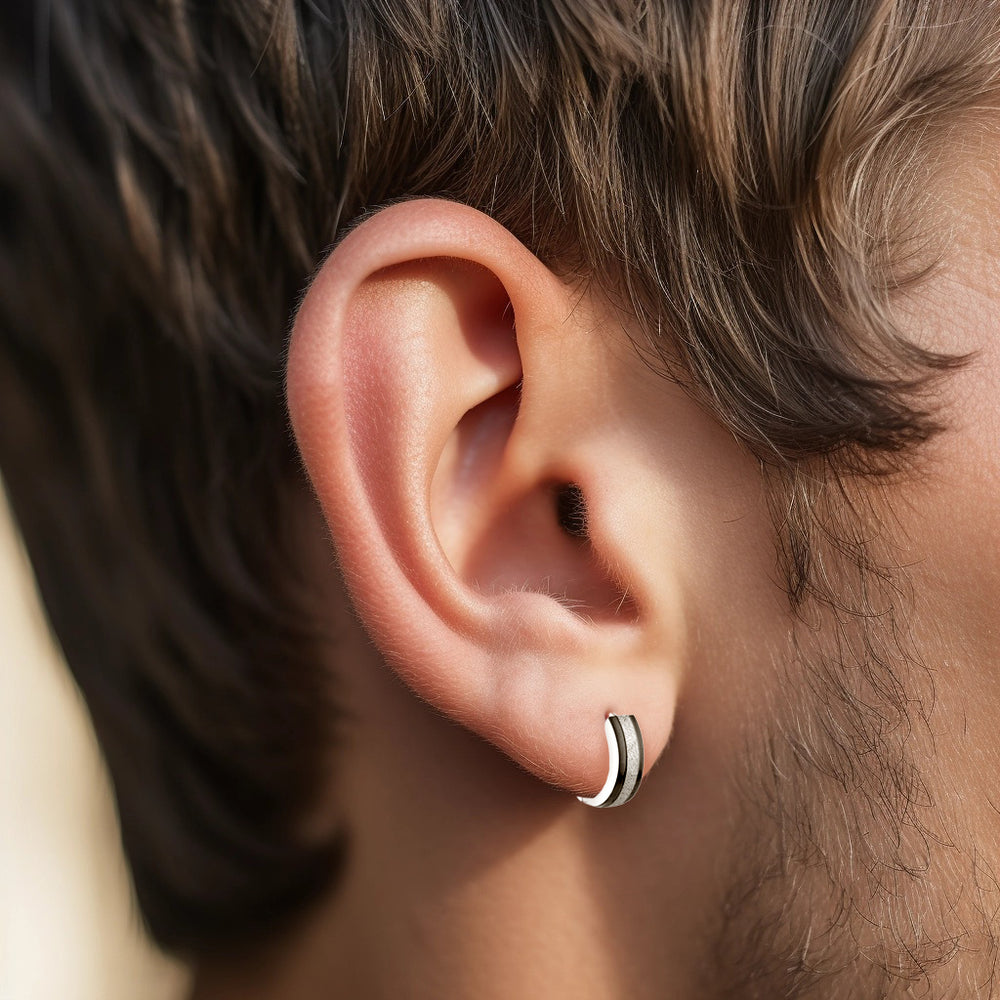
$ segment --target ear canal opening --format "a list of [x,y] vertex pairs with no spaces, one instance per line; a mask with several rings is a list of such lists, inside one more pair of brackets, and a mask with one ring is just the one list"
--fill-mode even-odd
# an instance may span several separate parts
[[588,535],[588,516],[585,497],[581,488],[577,484],[570,483],[561,485],[556,488],[556,506],[558,522],[563,531],[575,538],[586,539]]
[[435,523],[440,543],[457,574],[470,588],[488,595],[521,590],[544,594],[579,616],[591,621],[632,623],[639,617],[635,601],[603,560],[588,536],[586,498],[577,484],[545,482],[512,495],[501,482],[504,439],[515,421],[519,393],[514,386],[469,411],[456,431],[456,449],[461,457],[452,463],[454,479],[448,491],[450,500]]
[[610,621],[635,622],[638,618],[638,608],[626,585],[620,581],[601,558],[590,537],[588,504],[583,490],[577,483],[556,483],[553,488],[556,524],[568,542],[576,548],[580,559],[587,565],[587,573],[578,575],[571,581],[573,585],[563,594],[552,595],[583,616],[594,621]]

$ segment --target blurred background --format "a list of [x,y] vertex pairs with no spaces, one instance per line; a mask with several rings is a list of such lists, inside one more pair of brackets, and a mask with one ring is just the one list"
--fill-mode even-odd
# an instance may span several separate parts
[[0,1000],[184,1000],[188,985],[186,969],[157,952],[145,938],[132,899],[126,866],[120,850],[114,806],[107,779],[84,706],[49,633],[28,562],[10,515],[0,480]]

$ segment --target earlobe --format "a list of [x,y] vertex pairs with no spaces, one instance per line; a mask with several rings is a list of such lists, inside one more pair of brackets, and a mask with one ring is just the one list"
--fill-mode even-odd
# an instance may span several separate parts
[[604,723],[609,713],[637,716],[646,740],[647,765],[661,753],[670,733],[679,678],[668,614],[623,526],[613,493],[625,458],[620,427],[608,430],[593,391],[607,374],[594,360],[593,333],[574,322],[576,302],[569,289],[498,223],[469,208],[440,200],[395,205],[365,222],[336,249],[314,280],[295,322],[287,376],[289,410],[300,451],[331,530],[342,569],[359,613],[385,659],[420,697],[492,743],[541,779],[576,793],[592,794],[604,783],[609,763]]

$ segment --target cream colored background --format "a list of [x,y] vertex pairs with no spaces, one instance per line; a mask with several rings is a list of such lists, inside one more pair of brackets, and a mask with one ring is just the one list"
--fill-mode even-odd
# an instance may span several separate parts
[[106,777],[82,703],[47,629],[24,552],[11,522],[0,482],[0,1000],[180,1000],[186,993],[185,971],[156,953],[141,935],[133,907],[125,865],[119,850],[115,814]]

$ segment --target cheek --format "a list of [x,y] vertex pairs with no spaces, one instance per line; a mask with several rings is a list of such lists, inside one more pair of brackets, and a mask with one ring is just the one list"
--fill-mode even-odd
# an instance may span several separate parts
[[656,555],[676,576],[683,606],[685,650],[678,732],[688,754],[698,759],[698,771],[720,788],[734,763],[743,753],[747,725],[763,717],[774,700],[779,673],[775,665],[786,658],[793,619],[778,562],[774,524],[759,463],[722,426],[675,387],[665,390],[661,382],[656,388],[662,418],[651,422],[647,406],[638,411],[647,429],[649,465],[658,471],[658,516],[670,522],[659,533],[669,542]]
[[997,663],[997,609],[1000,605],[1000,323],[992,294],[966,286],[952,289],[951,309],[935,308],[923,324],[937,348],[972,355],[966,366],[943,381],[939,397],[941,419],[945,429],[925,447],[914,472],[895,488],[890,499],[898,523],[902,562],[911,567],[916,599],[934,619],[943,640],[960,641],[979,657],[989,655]]
[[1000,317],[991,280],[950,288],[946,301],[924,314],[919,330],[936,349],[972,354],[968,365],[945,379],[940,390],[940,413],[945,429],[924,447],[913,472],[891,489],[886,529],[898,542],[898,561],[907,568],[915,607],[907,628],[916,653],[931,670],[936,695],[933,722],[941,763],[953,773],[955,787],[967,788],[977,780],[968,748],[976,747],[975,767],[990,759],[990,770],[1000,767],[995,724],[1000,705],[1000,411]]

